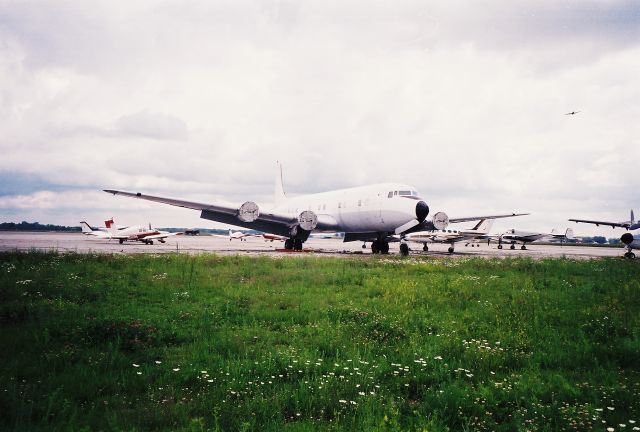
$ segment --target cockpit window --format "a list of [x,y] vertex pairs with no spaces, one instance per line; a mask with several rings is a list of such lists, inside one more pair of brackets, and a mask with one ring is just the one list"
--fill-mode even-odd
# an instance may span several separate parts
[[411,191],[399,191],[399,195],[404,196],[409,196],[411,195]]

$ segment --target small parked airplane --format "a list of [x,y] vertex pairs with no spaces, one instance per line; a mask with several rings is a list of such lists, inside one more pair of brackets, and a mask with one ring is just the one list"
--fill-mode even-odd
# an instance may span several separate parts
[[[473,246],[477,240],[483,239],[487,238],[488,233],[494,221],[493,219],[482,219],[471,229],[463,229],[459,230],[447,229],[422,231],[409,233],[401,236],[401,240],[408,242],[412,242],[423,243],[423,251],[428,251],[428,243],[449,243],[448,253],[453,253],[455,243],[461,242],[465,241]],[[401,254],[408,255],[409,249],[405,243],[401,243],[400,248]]]
[[[635,230],[640,228],[640,221],[635,220],[633,208],[630,212],[630,220],[621,222],[601,221],[578,219],[570,219],[568,220],[578,223],[585,223],[594,224],[598,226],[602,225],[607,226],[624,228],[627,230]],[[625,233],[621,236],[620,240],[626,245],[627,251],[624,256],[631,259],[635,258],[635,254],[631,251],[634,249],[640,249],[640,241],[634,238],[634,236],[630,233]]]
[[544,233],[523,231],[511,229],[501,234],[495,236],[491,236],[492,239],[498,239],[498,249],[503,249],[503,243],[510,244],[510,249],[514,250],[517,243],[522,243],[521,249],[526,250],[526,244],[529,243],[541,240],[550,240],[555,239],[563,241],[566,240],[570,240],[574,238],[574,234],[572,228],[567,228],[564,234],[557,233],[553,229],[551,233]]
[[183,234],[181,233],[171,233],[151,228],[151,223],[148,228],[141,226],[133,226],[121,228],[117,228],[112,219],[105,221],[106,230],[99,230],[95,229],[85,222],[81,222],[82,232],[87,235],[91,235],[100,238],[109,240],[114,239],[118,240],[121,245],[126,241],[139,241],[148,244],[153,244],[155,239],[164,244],[166,238],[170,236]]
[[398,183],[385,183],[287,198],[284,191],[281,166],[277,173],[274,197],[275,205],[271,208],[262,207],[252,201],[236,204],[213,202],[205,203],[106,189],[107,193],[141,199],[200,211],[201,218],[286,237],[284,248],[300,250],[312,231],[323,232],[345,232],[344,242],[355,241],[372,242],[371,249],[373,253],[389,253],[389,241],[394,241],[393,236],[418,231],[445,229],[449,223],[510,217],[514,214],[449,219],[445,213],[439,211],[431,220],[427,220],[430,208],[413,187]]
[[246,233],[239,231],[235,231],[235,232],[230,229],[229,228],[228,235],[229,241],[234,240],[246,241],[247,236],[248,237],[256,237],[260,235],[254,234]]

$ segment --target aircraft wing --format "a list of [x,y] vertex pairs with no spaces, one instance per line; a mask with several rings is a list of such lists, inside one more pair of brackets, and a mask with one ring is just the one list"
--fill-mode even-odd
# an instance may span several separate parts
[[155,235],[146,236],[141,240],[149,240],[162,239],[166,238],[170,236],[178,235],[182,235],[184,233],[179,232],[175,233],[164,232],[164,233],[155,234]]
[[631,225],[629,222],[622,222],[600,221],[589,220],[575,219],[569,219],[569,221],[572,221],[578,223],[585,223],[594,224],[597,226],[602,225],[606,226],[610,226],[613,228],[617,227],[626,228],[628,229]]
[[[259,209],[255,203],[249,202],[239,205],[223,203],[203,203],[150,195],[113,190],[103,190],[108,193],[181,207],[201,211],[201,218],[270,233],[289,236],[294,226],[303,224],[302,220],[296,215],[279,214],[263,209]],[[321,228],[319,223],[317,228]]]
[[485,219],[496,219],[512,217],[527,215],[530,213],[511,213],[513,214],[500,215],[482,216],[478,216],[458,218],[449,218],[449,223],[456,223],[472,221],[480,220]]

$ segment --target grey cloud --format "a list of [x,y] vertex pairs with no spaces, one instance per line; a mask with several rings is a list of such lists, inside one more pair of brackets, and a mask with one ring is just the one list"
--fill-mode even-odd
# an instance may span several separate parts
[[160,113],[152,113],[145,110],[137,113],[123,116],[116,121],[116,128],[119,133],[164,140],[185,140],[187,137],[187,126],[183,120],[174,116]]

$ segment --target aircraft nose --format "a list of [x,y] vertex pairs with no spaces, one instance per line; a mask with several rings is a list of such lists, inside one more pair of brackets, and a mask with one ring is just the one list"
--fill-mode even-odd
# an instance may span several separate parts
[[421,223],[425,220],[429,213],[429,206],[423,201],[419,201],[416,205],[416,210],[415,208],[416,216],[417,220]]

